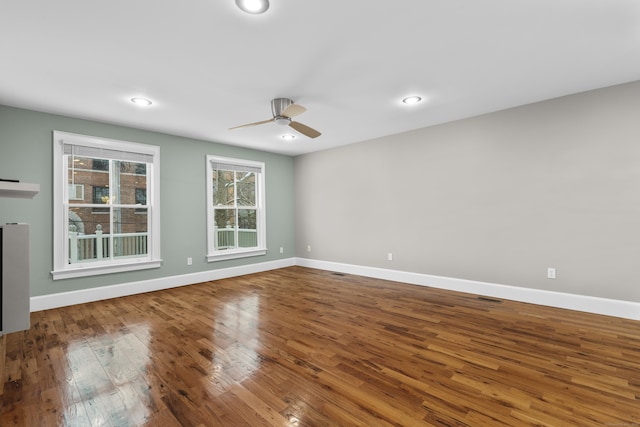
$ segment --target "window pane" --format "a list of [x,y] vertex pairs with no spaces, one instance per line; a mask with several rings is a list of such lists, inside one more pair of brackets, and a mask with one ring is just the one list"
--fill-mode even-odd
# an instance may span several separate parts
[[141,194],[140,190],[144,190],[145,194],[145,204],[146,202],[146,189],[147,183],[146,168],[146,164],[142,163],[119,161],[114,161],[113,171],[112,186],[115,194],[112,194],[113,203],[131,205],[138,204],[137,200]]
[[[109,204],[113,197],[110,197],[109,192],[109,187],[105,186],[93,186],[92,189],[92,200],[86,203],[101,204]],[[91,210],[95,214],[102,214],[109,213],[109,208],[102,208],[95,207]]]
[[117,208],[113,207],[113,225],[115,234],[128,233],[139,233],[141,232],[146,233],[148,230],[148,223],[147,219],[148,215],[147,208]]
[[215,226],[219,228],[233,228],[235,225],[235,209],[221,209],[217,208],[219,209],[215,209]]
[[[71,226],[75,227],[75,231],[81,234],[94,234],[96,230],[102,230],[103,232],[108,233],[110,220],[108,215],[95,215],[93,209],[90,207],[70,207],[68,211],[69,231],[74,231]],[[107,213],[110,208],[106,208]]]
[[256,206],[256,177],[255,173],[249,172],[236,172],[237,184],[237,206]]
[[235,209],[215,209],[214,218],[215,222],[214,239],[215,249],[218,250],[234,249],[236,247],[235,242]]
[[137,257],[146,255],[148,252],[147,246],[148,242],[148,212],[146,208],[113,208],[113,254],[114,258],[123,257]]
[[214,170],[213,173],[213,186],[214,206],[235,206],[234,201],[234,171]]
[[109,216],[96,216],[90,207],[73,207],[68,209],[69,235],[69,251],[68,258],[70,264],[85,262],[88,260],[101,260],[108,257]]
[[256,209],[240,209],[238,212],[238,247],[258,247],[257,236]]
[[238,225],[240,229],[249,229],[256,230],[256,209],[238,209]]
[[92,166],[96,159],[85,158],[81,157],[68,156],[68,163],[67,178],[68,186],[68,202],[74,204],[93,203],[93,192],[92,187],[97,186],[107,188],[109,184],[108,161],[106,170],[94,170]]

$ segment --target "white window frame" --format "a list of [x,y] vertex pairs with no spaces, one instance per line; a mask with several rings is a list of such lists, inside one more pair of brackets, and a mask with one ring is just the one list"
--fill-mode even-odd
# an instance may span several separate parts
[[[265,196],[265,164],[261,162],[231,158],[222,157],[213,155],[206,155],[206,183],[207,205],[207,258],[208,262],[212,262],[240,258],[265,255],[267,253],[266,240],[266,219]],[[213,170],[212,163],[232,165],[260,169],[260,173],[256,173],[256,216],[257,238],[257,247],[247,248],[240,248],[220,250],[215,250],[215,229],[214,198],[212,182],[213,180]]]
[[[53,211],[53,234],[54,258],[52,276],[54,280],[90,276],[160,267],[162,262],[160,249],[160,147],[151,145],[70,133],[58,131],[53,131],[53,198],[54,202]],[[65,145],[81,146],[91,149],[106,150],[145,156],[152,159],[147,168],[147,183],[148,187],[147,202],[149,218],[147,255],[143,257],[113,260],[107,260],[103,262],[70,264],[68,260],[69,246],[68,229],[69,225],[68,206],[68,160],[64,153]]]

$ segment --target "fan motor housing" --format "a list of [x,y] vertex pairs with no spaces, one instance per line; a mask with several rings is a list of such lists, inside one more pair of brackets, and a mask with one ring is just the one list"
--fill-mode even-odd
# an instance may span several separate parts
[[[276,119],[277,124],[278,119],[282,117],[281,114],[289,105],[293,104],[293,100],[286,98],[276,98],[271,101],[272,114]],[[281,123],[283,124],[289,124],[288,123]]]

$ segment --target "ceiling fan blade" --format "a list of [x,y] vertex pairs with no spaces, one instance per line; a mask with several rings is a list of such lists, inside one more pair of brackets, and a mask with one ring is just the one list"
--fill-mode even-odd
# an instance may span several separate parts
[[293,121],[288,125],[297,131],[310,138],[315,138],[321,135],[321,133],[314,129],[310,127],[299,122],[295,122]]
[[267,123],[272,122],[274,121],[273,117],[272,119],[256,122],[242,125],[230,128],[228,129],[231,130],[237,129],[239,128],[250,127]]
[[300,105],[296,104],[291,104],[285,108],[281,113],[282,116],[291,118],[295,116],[299,115],[305,112],[306,108]]

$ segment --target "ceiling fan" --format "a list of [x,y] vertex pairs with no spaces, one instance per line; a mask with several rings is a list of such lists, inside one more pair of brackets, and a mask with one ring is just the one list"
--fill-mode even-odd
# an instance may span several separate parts
[[321,135],[321,133],[314,129],[297,121],[293,121],[292,118],[305,112],[306,108],[298,104],[295,104],[291,99],[285,98],[276,98],[271,101],[271,106],[273,118],[266,120],[242,125],[230,128],[230,130],[264,124],[272,122],[282,126],[287,125],[302,134],[310,138],[315,138]]

